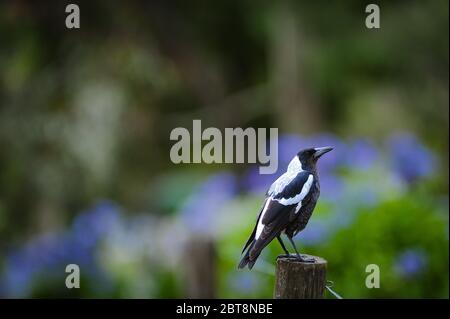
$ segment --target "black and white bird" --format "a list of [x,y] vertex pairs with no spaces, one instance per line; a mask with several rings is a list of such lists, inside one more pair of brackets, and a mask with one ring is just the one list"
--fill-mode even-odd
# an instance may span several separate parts
[[314,260],[300,255],[292,238],[299,232],[305,228],[311,216],[314,209],[320,193],[319,177],[317,172],[316,165],[319,158],[324,154],[334,149],[330,147],[323,147],[319,148],[312,148],[301,150],[291,161],[288,166],[287,171],[276,180],[271,186],[267,192],[265,201],[257,219],[257,222],[250,237],[244,247],[242,253],[246,252],[239,264],[238,268],[244,268],[246,265],[251,270],[262,250],[276,237],[287,255],[290,255],[281,238],[282,231],[286,234],[296,253],[296,257],[301,261],[306,262],[314,262]]

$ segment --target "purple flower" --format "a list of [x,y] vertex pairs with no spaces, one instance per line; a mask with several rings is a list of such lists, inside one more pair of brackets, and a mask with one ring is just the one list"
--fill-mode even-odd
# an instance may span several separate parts
[[298,235],[296,239],[302,244],[309,245],[316,245],[322,243],[327,239],[330,234],[330,230],[326,221],[319,219],[311,219],[306,228]]
[[25,297],[30,295],[34,282],[42,276],[46,277],[65,276],[65,265],[72,263],[76,264],[83,268],[83,273],[94,278],[98,281],[104,281],[95,262],[95,245],[115,223],[119,222],[118,210],[116,206],[108,202],[101,202],[92,209],[77,216],[71,228],[66,233],[51,233],[40,235],[20,248],[10,253],[5,260],[4,270],[0,279],[1,289],[6,296],[13,297]]
[[206,233],[214,232],[215,222],[221,206],[234,197],[237,193],[237,184],[235,176],[229,173],[219,173],[211,177],[198,187],[183,206],[180,214],[184,221],[190,230]]
[[102,201],[93,208],[78,215],[75,219],[72,226],[72,232],[77,239],[87,245],[91,244],[106,233],[110,229],[115,225],[119,223],[119,208],[114,203],[107,201]]
[[378,159],[378,153],[376,149],[370,141],[363,139],[358,139],[350,145],[347,151],[347,163],[348,167],[364,170],[371,168]]
[[391,156],[391,166],[396,173],[407,183],[411,183],[420,178],[429,176],[434,172],[435,159],[434,155],[412,135],[408,134],[400,134],[392,137],[389,142],[389,148]]
[[410,278],[415,276],[423,272],[427,266],[428,260],[426,254],[423,250],[417,249],[408,249],[401,253],[397,258],[394,264],[394,268],[397,274],[403,277]]
[[254,166],[250,168],[243,178],[241,182],[244,189],[249,192],[255,194],[259,195],[263,195],[269,188],[273,181],[277,179],[281,175],[279,170],[276,174],[259,174],[259,167]]
[[342,198],[341,197],[343,192],[343,181],[335,176],[331,174],[321,174],[320,177],[320,181],[321,199],[330,201],[335,202]]
[[279,138],[278,143],[278,162],[279,160],[278,167],[280,173],[284,172],[287,166],[292,159],[301,149],[305,148],[308,143],[305,139],[301,138],[300,136],[291,134],[292,135],[283,135]]
[[335,171],[338,168],[346,164],[346,160],[347,148],[346,144],[342,142],[339,138],[333,135],[329,134],[322,134],[314,136],[307,139],[305,144],[303,148],[314,147],[320,147],[329,146],[333,147],[333,150],[320,158],[318,165],[318,170],[321,172],[325,172],[328,174]]

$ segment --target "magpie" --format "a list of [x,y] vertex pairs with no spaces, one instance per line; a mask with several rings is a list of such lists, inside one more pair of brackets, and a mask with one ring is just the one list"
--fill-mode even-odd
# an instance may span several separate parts
[[332,147],[323,147],[319,148],[310,148],[302,150],[290,161],[286,172],[277,179],[270,187],[266,194],[266,198],[259,214],[253,231],[243,249],[242,254],[246,251],[237,268],[241,269],[247,266],[251,270],[263,249],[276,237],[287,256],[290,256],[289,252],[281,239],[281,234],[284,232],[295,250],[297,259],[303,262],[314,262],[314,259],[305,257],[299,254],[292,237],[305,228],[311,216],[314,209],[320,193],[319,177],[317,172],[316,165],[319,158],[324,154],[332,150]]

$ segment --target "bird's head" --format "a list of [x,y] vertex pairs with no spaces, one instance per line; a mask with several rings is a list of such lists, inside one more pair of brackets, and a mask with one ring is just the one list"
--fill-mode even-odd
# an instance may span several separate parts
[[314,168],[318,160],[322,155],[334,149],[331,147],[320,147],[318,148],[311,148],[305,149],[300,151],[297,155],[301,163],[303,168]]

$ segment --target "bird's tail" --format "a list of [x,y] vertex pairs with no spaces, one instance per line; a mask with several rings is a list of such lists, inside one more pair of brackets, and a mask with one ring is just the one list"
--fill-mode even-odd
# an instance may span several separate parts
[[250,245],[248,249],[238,265],[238,269],[242,269],[247,265],[249,269],[253,269],[252,268],[259,256],[262,250],[275,238],[277,233],[275,232],[266,238],[264,240],[260,238],[257,240],[253,240]]
[[251,259],[250,258],[250,252],[254,246],[256,241],[257,240],[253,240],[245,254],[242,258],[238,266],[238,269],[242,269],[248,266],[249,270],[250,268],[251,270],[255,263],[257,258],[258,258],[259,254]]

